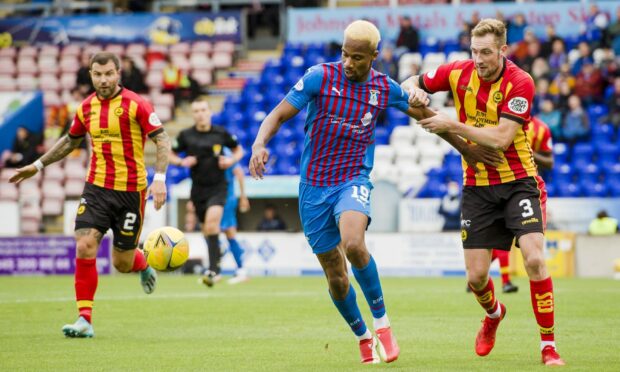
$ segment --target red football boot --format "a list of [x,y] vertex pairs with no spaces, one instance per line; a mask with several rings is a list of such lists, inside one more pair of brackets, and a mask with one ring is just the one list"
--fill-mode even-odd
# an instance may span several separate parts
[[477,335],[475,345],[475,349],[476,353],[480,356],[485,356],[489,354],[493,348],[495,343],[495,338],[498,326],[501,321],[505,316],[506,312],[506,308],[505,305],[500,303],[501,310],[501,314],[499,318],[493,319],[487,316],[486,315],[482,322],[483,324],[480,330]]
[[382,359],[387,363],[394,361],[398,358],[400,350],[397,342],[392,332],[391,327],[387,327],[375,330],[379,341],[379,353]]
[[361,357],[361,362],[364,364],[373,364],[380,363],[380,360],[376,350],[377,344],[377,340],[373,337],[369,339],[360,340],[359,345]]
[[543,348],[542,353],[542,363],[546,365],[557,366],[561,366],[565,365],[564,361],[561,358],[555,349],[552,345],[548,345]]

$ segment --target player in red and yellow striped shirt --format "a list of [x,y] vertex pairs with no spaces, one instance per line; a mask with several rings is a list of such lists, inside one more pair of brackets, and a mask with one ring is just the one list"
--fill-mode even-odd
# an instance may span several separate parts
[[526,134],[532,150],[534,160],[539,169],[546,170],[552,169],[554,164],[554,160],[552,151],[553,143],[550,129],[546,123],[536,117],[533,117],[526,129]]
[[[118,57],[110,53],[102,52],[94,55],[90,62],[90,74],[96,91],[80,104],[68,135],[64,136],[46,153],[32,164],[18,170],[10,181],[18,183],[34,175],[46,166],[63,158],[79,145],[88,132],[90,136],[92,150],[88,173],[75,223],[76,253],[75,287],[79,318],[75,323],[65,325],[62,330],[67,337],[93,337],[92,308],[98,281],[96,257],[100,242],[107,230],[112,229],[114,234],[112,260],[116,269],[121,272],[140,272],[143,290],[148,294],[153,292],[156,282],[156,272],[147,265],[144,255],[136,249],[142,226],[145,200],[149,191],[153,196],[155,208],[159,209],[164,204],[166,196],[165,176],[170,148],[170,141],[152,107],[138,95],[119,85],[120,65]],[[157,144],[156,176],[148,192],[144,160],[144,143],[147,135]]]
[[496,298],[493,283],[488,274],[493,248],[509,251],[515,237],[520,247],[530,280],[531,299],[541,336],[542,362],[548,365],[565,364],[556,351],[554,337],[554,293],[551,279],[547,273],[544,254],[544,237],[546,192],[544,183],[538,175],[524,126],[531,120],[530,111],[534,93],[534,83],[530,76],[503,56],[507,50],[505,25],[501,21],[485,18],[472,30],[471,47],[472,59],[449,63],[418,77],[411,77],[404,85],[420,88],[412,90],[409,103],[417,108],[427,103],[426,93],[452,90],[456,106],[458,122],[442,113],[420,121],[420,125],[431,133],[458,135],[469,141],[498,150],[504,156],[501,164],[494,166],[478,163],[474,167],[463,161],[464,181],[462,215],[462,235],[468,284],[487,314],[476,339],[476,354],[486,356],[494,347],[496,331],[507,310]]

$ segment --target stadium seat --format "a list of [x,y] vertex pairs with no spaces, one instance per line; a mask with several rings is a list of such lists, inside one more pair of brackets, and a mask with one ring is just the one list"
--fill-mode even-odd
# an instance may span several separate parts
[[398,184],[399,178],[400,173],[398,167],[393,164],[389,163],[376,163],[371,174],[372,179],[377,180],[382,180],[390,182],[394,184]]
[[191,53],[201,53],[208,54],[212,52],[213,48],[213,46],[211,42],[207,41],[197,41],[191,44]]
[[64,206],[64,199],[56,198],[44,198],[41,206],[42,216],[57,216],[62,215]]
[[402,194],[412,194],[414,195],[418,193],[427,180],[427,178],[422,168],[413,164],[406,167],[398,168],[398,181],[397,185],[399,190]]
[[213,50],[214,54],[218,52],[222,52],[230,54],[234,53],[235,49],[235,45],[233,42],[229,41],[217,41],[213,46]]
[[593,161],[593,155],[594,151],[592,145],[588,143],[578,143],[574,145],[572,153],[572,163],[575,167],[579,168],[583,168],[592,163]]
[[42,45],[38,53],[39,58],[44,57],[52,57],[56,59],[60,53],[59,46],[54,44],[44,44],[46,45]]
[[145,45],[140,43],[130,43],[127,47],[125,52],[127,56],[132,56],[137,55],[141,56],[145,55],[147,50]]
[[412,145],[416,136],[416,132],[414,127],[408,125],[406,126],[398,126],[393,129],[390,135],[390,144],[397,146],[401,144]]
[[6,182],[2,182],[0,185],[0,200],[5,201],[16,201],[18,200],[19,192],[17,188],[14,184]]
[[12,58],[6,57],[0,57],[0,75],[5,76],[3,75],[14,76],[17,72],[17,68]]
[[32,58],[36,57],[38,55],[38,51],[36,47],[30,46],[24,46],[19,49],[18,54],[18,60],[24,59],[29,57]]
[[205,54],[201,53],[197,53],[193,52],[190,56],[190,60],[189,60],[191,68],[194,69],[213,69],[214,65],[212,60]]
[[552,172],[554,181],[556,185],[563,184],[571,184],[574,180],[574,174],[572,166],[568,164],[563,164],[563,165],[555,167]]
[[60,83],[58,79],[55,75],[51,74],[44,74],[40,76],[39,81],[39,86],[41,90],[48,91],[55,91],[55,92],[59,91],[61,87]]
[[55,91],[51,90],[51,91],[47,90],[43,92],[43,96],[44,106],[47,107],[58,107],[62,105],[62,101],[60,95]]
[[598,164],[604,169],[609,169],[620,163],[620,148],[615,144],[605,143],[601,143],[596,146],[596,151],[598,159]]
[[561,182],[555,182],[556,195],[562,197],[577,197],[581,196],[581,192],[579,187],[574,183],[570,182],[565,183]]
[[69,44],[62,49],[60,53],[61,59],[65,57],[72,57],[76,59],[80,56],[81,52],[81,46],[78,44]]
[[190,53],[191,49],[191,44],[187,42],[180,42],[178,43],[170,46],[169,52],[171,55],[184,54],[186,55]]
[[391,145],[395,147],[396,154],[395,163],[399,168],[404,167],[411,166],[418,163],[419,155],[419,149],[412,145],[400,144],[395,145]]
[[17,53],[17,49],[16,48],[11,46],[11,47],[0,48],[0,57],[7,57],[12,59],[16,57]]
[[43,183],[46,184],[49,182],[57,182],[62,183],[65,177],[64,170],[60,164],[60,163],[56,162],[46,166],[43,172]]
[[79,180],[75,179],[68,179],[65,184],[64,186],[66,198],[77,198],[81,196],[83,189],[84,185],[84,181],[83,179]]
[[191,74],[192,78],[196,80],[201,86],[204,86],[209,85],[213,83],[213,77],[212,70],[210,69],[194,69]]
[[568,163],[569,148],[568,147],[565,143],[557,142],[559,143],[554,143],[552,150],[554,158],[554,162],[557,164],[564,164]]
[[586,181],[580,181],[581,192],[582,196],[589,197],[604,197],[608,196],[608,188],[605,183],[595,182],[594,183]]
[[470,58],[470,53],[461,51],[453,51],[449,53],[447,58],[447,62],[451,62],[461,60],[466,60]]
[[33,58],[29,58],[25,57],[22,59],[18,59],[17,62],[17,71],[19,75],[35,75],[39,73],[38,67]]
[[394,147],[387,145],[376,145],[375,150],[375,162],[388,163],[393,163],[396,155],[396,151]]
[[72,72],[65,72],[60,75],[60,83],[61,87],[65,90],[69,90],[74,88],[77,84],[77,78],[76,73]]
[[17,88],[17,83],[15,79],[10,76],[4,75],[0,75],[0,91],[4,91],[11,92],[16,90]]
[[173,115],[173,107],[167,106],[158,106],[154,108],[157,115],[161,121],[164,124],[172,119]]

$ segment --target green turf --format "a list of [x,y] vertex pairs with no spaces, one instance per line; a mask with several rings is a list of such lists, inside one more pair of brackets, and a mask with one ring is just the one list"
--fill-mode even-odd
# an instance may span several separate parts
[[[66,339],[61,332],[62,325],[76,320],[72,277],[18,277],[0,278],[0,370],[59,371],[140,371],[336,371],[389,369],[396,371],[464,370],[505,371],[541,370],[537,328],[531,311],[527,281],[521,278],[514,281],[522,288],[518,294],[498,295],[508,308],[507,317],[500,327],[495,349],[488,357],[480,358],[474,354],[473,343],[483,313],[470,294],[466,294],[464,279],[384,278],[383,284],[387,308],[401,348],[401,357],[395,363],[370,366],[359,365],[357,343],[330,301],[323,278],[254,278],[250,282],[234,286],[223,283],[211,289],[198,285],[194,276],[161,275],[156,293],[148,296],[143,293],[136,274],[100,278],[94,313],[95,338],[91,339]],[[556,279],[556,332],[560,352],[568,365],[562,370],[619,370],[620,363],[620,282],[610,280]],[[365,319],[370,320],[368,309],[358,289],[358,299]]]

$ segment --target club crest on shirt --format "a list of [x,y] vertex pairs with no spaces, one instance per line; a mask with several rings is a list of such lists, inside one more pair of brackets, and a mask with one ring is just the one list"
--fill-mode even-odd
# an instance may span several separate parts
[[367,112],[361,120],[362,124],[364,127],[369,125],[372,121],[373,115],[369,112]]
[[300,80],[295,84],[294,89],[298,91],[302,91],[304,88],[303,77],[302,79],[298,79]]
[[497,104],[499,104],[503,99],[503,93],[499,91],[498,91],[493,94],[493,101]]
[[114,110],[114,114],[119,117],[123,114],[124,111],[122,107],[118,107]]
[[369,89],[370,95],[370,97],[368,103],[375,106],[378,105],[378,96],[380,93],[380,91],[371,89],[370,91]]
[[213,145],[213,152],[215,156],[219,156],[222,150],[222,145],[218,144],[214,144],[216,145]]

